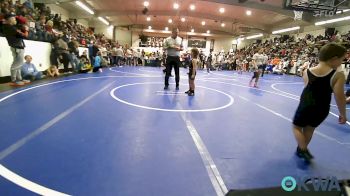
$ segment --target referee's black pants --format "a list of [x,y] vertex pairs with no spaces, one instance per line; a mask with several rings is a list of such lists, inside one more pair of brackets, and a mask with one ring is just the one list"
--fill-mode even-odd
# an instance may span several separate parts
[[180,77],[179,70],[180,62],[180,58],[177,56],[168,56],[166,60],[166,69],[165,82],[165,86],[168,86],[169,84],[169,78],[171,74],[172,69],[174,66],[175,74],[175,78],[177,88],[179,85]]

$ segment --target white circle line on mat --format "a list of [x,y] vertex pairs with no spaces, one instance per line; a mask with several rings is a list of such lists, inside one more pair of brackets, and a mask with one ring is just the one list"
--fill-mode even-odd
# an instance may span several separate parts
[[230,106],[234,103],[234,100],[232,96],[224,92],[220,91],[219,90],[197,85],[196,87],[202,88],[213,91],[217,92],[224,95],[228,97],[230,101],[226,104],[220,107],[205,109],[196,109],[192,110],[188,109],[168,109],[152,107],[140,105],[132,103],[129,102],[122,99],[121,99],[115,95],[115,92],[119,89],[130,86],[148,84],[164,84],[160,82],[148,82],[146,83],[134,83],[122,85],[117,87],[112,90],[111,89],[110,95],[116,100],[120,102],[131,106],[140,108],[144,109],[160,111],[169,112],[208,112],[215,111],[219,110],[224,109]]

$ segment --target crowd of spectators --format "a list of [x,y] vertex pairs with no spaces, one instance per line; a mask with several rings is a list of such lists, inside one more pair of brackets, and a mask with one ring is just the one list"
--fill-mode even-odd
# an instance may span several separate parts
[[[340,43],[346,47],[350,49],[350,31],[341,36],[339,32],[335,32],[335,34],[330,36],[325,36],[321,35],[315,36],[308,34],[303,38],[299,38],[297,39],[293,36],[282,36],[278,38],[271,39],[264,42],[252,44],[242,49],[237,51],[235,55],[236,59],[245,60],[248,64],[251,60],[251,58],[254,54],[260,48],[264,48],[264,53],[268,55],[269,59],[269,67],[268,71],[278,70],[282,70],[282,73],[290,74],[293,67],[295,71],[293,74],[298,74],[302,73],[302,70],[316,65],[318,64],[318,53],[321,47],[325,44],[329,42],[335,42]],[[349,65],[349,56],[344,63]]]
[[[50,7],[40,3],[33,4],[32,0],[26,0],[23,4],[19,1],[5,0],[0,0],[0,36],[5,36],[4,29],[8,16],[14,16],[17,22],[16,27],[19,30],[25,32],[26,36],[23,36],[24,39],[52,43],[52,48],[50,58],[51,64],[46,72],[48,76],[55,76],[59,75],[59,68],[63,67],[62,72],[67,73],[76,72],[85,73],[93,71],[95,67],[114,65],[121,65],[125,63],[129,65],[135,64],[139,64],[139,58],[145,54],[143,51],[133,50],[127,45],[122,45],[117,42],[107,38],[102,34],[95,34],[93,28],[86,27],[78,23],[78,19],[70,19],[63,21],[60,14],[53,14]],[[82,52],[77,49],[80,47],[86,47],[87,51]]]
[[[350,31],[342,35],[338,32],[336,32],[332,35],[328,36],[319,35],[315,36],[308,34],[303,38],[296,39],[294,36],[282,36],[262,42],[256,42],[234,52],[219,52],[210,54],[211,57],[203,55],[201,57],[203,64],[211,65],[213,69],[222,69],[246,71],[250,71],[252,67],[252,58],[255,53],[262,48],[264,49],[264,54],[268,55],[268,60],[265,72],[279,74],[292,74],[301,75],[305,69],[318,65],[318,53],[321,47],[327,43],[332,42],[336,42],[341,44],[348,48],[350,53]],[[350,55],[344,61],[345,67],[350,68]],[[347,78],[347,85],[350,81],[350,75]],[[207,62],[209,58],[211,62]]]

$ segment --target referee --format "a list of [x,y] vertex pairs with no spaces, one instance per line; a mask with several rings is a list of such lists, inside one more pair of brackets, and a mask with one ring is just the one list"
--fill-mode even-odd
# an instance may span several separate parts
[[176,86],[176,90],[179,90],[179,86],[180,76],[179,72],[180,60],[180,52],[183,48],[182,47],[182,40],[178,35],[179,31],[177,27],[172,29],[172,34],[170,37],[166,38],[163,45],[164,49],[167,53],[166,66],[165,83],[164,90],[168,90],[169,82],[169,78],[171,74],[172,69],[174,66],[175,74]]

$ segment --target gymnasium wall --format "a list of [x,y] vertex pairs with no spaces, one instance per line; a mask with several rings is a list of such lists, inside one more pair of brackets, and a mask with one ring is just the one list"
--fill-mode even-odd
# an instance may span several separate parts
[[132,42],[131,46],[134,47],[139,47],[139,41],[140,43],[139,34],[141,33],[137,32],[132,32],[132,40],[131,38]]
[[129,30],[125,28],[116,28],[115,33],[114,31],[115,35],[115,38],[117,42],[124,45],[127,44],[130,46],[133,44],[132,41],[132,31]]
[[219,52],[223,50],[224,51],[228,51],[232,48],[233,40],[234,40],[233,37],[231,38],[219,38],[215,39],[214,48],[214,52]]
[[[139,37],[140,32],[132,32],[132,47],[135,48],[139,48],[139,44],[140,40]],[[208,38],[206,42],[206,48],[204,49],[200,49],[205,53],[209,53],[210,47],[210,39]],[[145,51],[149,51],[151,52],[159,50],[162,50],[162,48],[154,48],[148,47],[144,47],[139,49],[144,49]],[[188,39],[184,38],[183,40],[183,44],[184,50],[189,50],[192,48],[188,47]],[[153,36],[164,37],[169,37],[170,35],[170,33],[166,34],[162,34],[156,35]],[[181,36],[183,37],[182,34]]]
[[252,39],[250,40],[246,40],[235,42],[236,38],[232,38],[234,37],[230,38],[217,38],[215,39],[214,48],[214,52],[219,52],[223,50],[226,52],[230,50],[231,49],[235,49],[236,46],[232,44],[237,43],[237,49],[241,49],[255,42],[257,40]]
[[58,6],[54,4],[46,4],[46,6],[50,7],[52,15],[53,14],[57,14],[61,15],[61,19],[65,21],[66,20],[70,18],[70,16],[69,12],[61,7]]
[[[307,26],[302,29],[302,34],[297,31],[286,33],[287,34],[293,35],[297,38],[304,38],[306,34],[309,34],[317,36],[321,34],[322,35],[324,35],[325,31],[325,27],[321,27],[312,25],[308,26]],[[215,41],[214,51],[219,51],[223,50],[228,51],[231,49],[234,38],[216,38]],[[255,42],[257,40],[253,39],[251,40],[244,40],[238,43],[238,47],[236,48],[240,49],[245,47]],[[341,32],[341,33],[348,32],[350,29],[350,25],[346,26],[337,27],[335,28]],[[262,38],[260,38],[263,42],[267,40],[272,39],[275,37],[279,37],[281,35],[267,35]]]
[[336,31],[337,30],[341,33],[339,34],[344,34],[349,32],[350,30],[350,25],[346,25],[344,26],[336,27]]
[[85,27],[89,27],[89,21],[84,19],[77,19],[77,23]]
[[115,27],[111,26],[107,26],[104,24],[101,24],[97,25],[93,25],[95,28],[95,33],[100,34],[104,34],[106,38],[111,39],[113,39],[113,32],[114,34],[113,29]]
[[314,36],[323,35],[324,37],[325,33],[325,27],[311,25],[309,26],[303,27],[303,31],[302,33],[292,32],[289,34],[295,35],[296,38],[304,38],[306,34],[310,34]]

